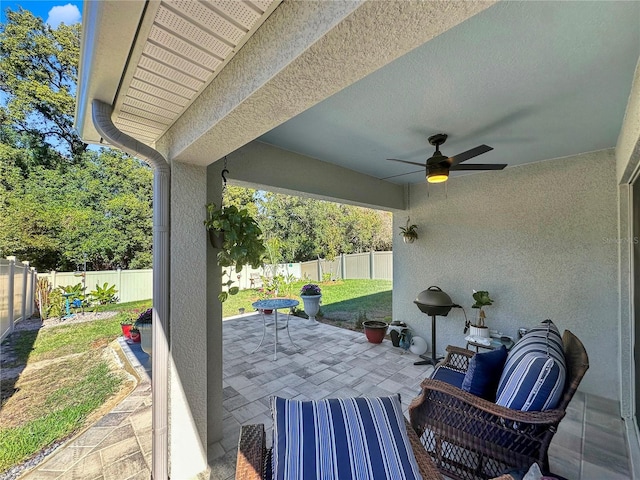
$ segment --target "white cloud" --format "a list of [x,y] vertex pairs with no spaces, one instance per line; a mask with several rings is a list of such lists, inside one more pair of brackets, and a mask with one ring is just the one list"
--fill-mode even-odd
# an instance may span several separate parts
[[80,12],[77,6],[70,4],[62,6],[53,6],[48,13],[48,17],[46,23],[54,29],[57,29],[60,24],[63,23],[67,25],[71,25],[80,22],[81,18]]

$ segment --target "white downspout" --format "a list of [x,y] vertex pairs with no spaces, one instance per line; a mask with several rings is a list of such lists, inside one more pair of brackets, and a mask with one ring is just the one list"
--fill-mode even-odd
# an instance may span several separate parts
[[162,154],[145,144],[122,132],[112,123],[111,116],[113,111],[112,106],[96,99],[92,100],[92,119],[97,130],[107,142],[125,152],[144,160],[153,168],[153,324],[152,387],[152,479],[157,480],[168,479],[168,408],[169,322],[169,311],[170,279],[169,275],[170,209],[170,166]]

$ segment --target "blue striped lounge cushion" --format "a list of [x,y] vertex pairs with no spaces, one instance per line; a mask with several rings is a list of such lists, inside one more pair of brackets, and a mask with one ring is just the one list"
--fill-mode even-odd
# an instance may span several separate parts
[[272,462],[274,480],[385,480],[422,479],[406,432],[399,395],[389,397],[330,399],[314,401],[300,401],[276,397],[272,398],[273,432],[273,451]]
[[512,349],[509,353],[499,382],[496,403],[509,408],[525,411],[539,411],[556,408],[563,394],[566,376],[566,366],[562,339],[558,330],[551,320],[545,320],[538,326],[529,331]]

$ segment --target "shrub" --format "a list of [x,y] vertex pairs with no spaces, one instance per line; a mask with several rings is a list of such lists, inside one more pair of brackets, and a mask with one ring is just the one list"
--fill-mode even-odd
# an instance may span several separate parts
[[47,313],[45,318],[54,317],[60,317],[64,316],[65,312],[65,302],[64,298],[60,289],[55,289],[50,292],[49,297],[49,301]]
[[101,288],[100,285],[96,284],[96,289],[90,292],[91,301],[96,303],[99,305],[104,305],[118,302],[117,301],[117,297],[115,295],[117,291],[114,285],[109,286],[106,281]]
[[36,292],[36,303],[42,320],[46,320],[48,316],[49,312],[49,305],[50,301],[49,296],[52,289],[50,284],[47,278],[38,278]]

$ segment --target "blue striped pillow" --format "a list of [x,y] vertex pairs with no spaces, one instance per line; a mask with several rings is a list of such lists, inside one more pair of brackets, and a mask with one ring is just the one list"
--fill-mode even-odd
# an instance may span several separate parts
[[379,479],[400,480],[421,479],[416,460],[409,442],[403,418],[399,395],[391,397],[331,399],[312,401],[299,401],[276,397],[272,398],[273,430],[273,480],[313,479],[332,480],[370,480]]
[[555,408],[562,397],[566,376],[566,366],[562,339],[558,330],[551,320],[545,320],[541,325],[530,330],[512,349],[509,353],[498,386],[496,404],[510,408],[525,411],[540,411]]

